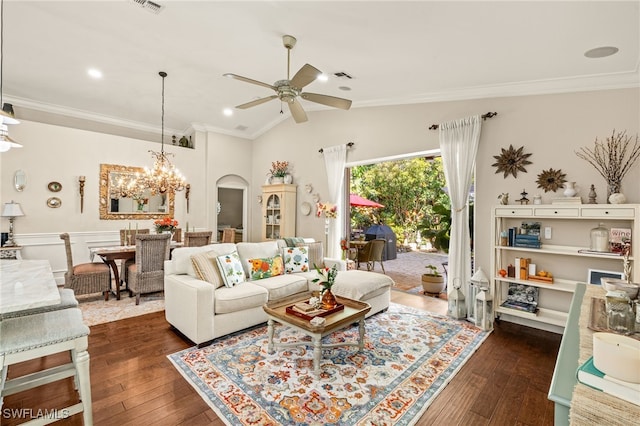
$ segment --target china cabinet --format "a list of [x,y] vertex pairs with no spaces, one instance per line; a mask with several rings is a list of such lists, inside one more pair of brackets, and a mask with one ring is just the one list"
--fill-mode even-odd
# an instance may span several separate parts
[[[631,233],[631,254],[630,258],[632,282],[640,282],[640,263],[638,259],[640,235],[640,204],[606,205],[580,205],[568,204],[564,205],[497,206],[492,209],[491,283],[494,296],[494,311],[496,318],[550,331],[562,333],[566,323],[571,302],[577,283],[587,282],[590,270],[623,273],[623,257],[617,254],[592,250],[591,239],[591,229],[598,227],[630,229]],[[509,229],[522,229],[524,223],[540,223],[540,247],[522,247],[506,244],[504,236],[508,234]],[[537,312],[530,312],[502,305],[508,297],[510,288],[513,289],[519,285],[537,295]],[[516,258],[524,258],[536,266],[526,271],[534,276],[542,270],[549,272],[553,278],[532,280],[527,277],[504,275],[516,263]]]
[[295,231],[296,215],[296,201],[297,185],[293,184],[276,184],[272,185],[263,185],[262,206],[262,241],[286,237],[292,237],[296,235]]

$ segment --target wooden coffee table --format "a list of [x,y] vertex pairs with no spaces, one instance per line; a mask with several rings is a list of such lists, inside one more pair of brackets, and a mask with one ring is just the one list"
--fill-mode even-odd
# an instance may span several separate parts
[[[313,345],[314,350],[313,354],[314,368],[314,373],[317,377],[320,372],[320,361],[323,347],[328,348],[343,346],[358,346],[360,351],[364,348],[365,326],[365,316],[372,307],[367,303],[336,296],[337,302],[344,305],[344,309],[324,317],[325,322],[317,326],[312,325],[309,320],[287,313],[286,308],[296,303],[309,300],[311,293],[304,293],[282,300],[265,304],[263,308],[268,316],[268,352],[273,353],[276,348],[284,347]],[[274,321],[293,328],[311,337],[311,342],[274,343]],[[338,330],[348,327],[355,322],[359,322],[359,340],[355,342],[346,342],[327,345],[322,345],[321,338]]]

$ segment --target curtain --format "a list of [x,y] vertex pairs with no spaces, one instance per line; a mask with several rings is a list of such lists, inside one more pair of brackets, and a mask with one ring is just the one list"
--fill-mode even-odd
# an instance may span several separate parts
[[[451,201],[451,212],[452,220],[450,232],[448,290],[449,296],[454,290],[454,280],[456,286],[458,285],[465,296],[467,312],[472,312],[474,301],[470,299],[470,293],[469,284],[471,276],[471,250],[470,246],[468,197],[474,169],[476,156],[481,130],[481,117],[477,115],[462,119],[440,124],[439,129],[439,139],[445,177]],[[452,297],[449,297],[449,311],[451,312]]]
[[[328,182],[329,197],[329,201],[337,206],[338,218],[342,218],[346,211],[343,201],[344,197],[344,171],[346,163],[347,144],[334,146],[323,149]],[[340,220],[336,219],[328,219],[327,244],[327,257],[339,259],[341,256],[340,244],[341,232]]]

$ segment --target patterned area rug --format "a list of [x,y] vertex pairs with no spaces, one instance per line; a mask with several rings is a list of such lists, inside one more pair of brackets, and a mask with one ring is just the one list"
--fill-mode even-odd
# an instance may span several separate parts
[[[267,354],[266,325],[218,339],[208,347],[187,349],[167,357],[227,425],[322,425],[329,424],[352,425],[409,425],[414,423],[488,335],[469,323],[455,320],[397,304],[391,304],[390,309],[366,319],[365,351],[359,353],[356,346],[323,350],[320,378],[313,375],[313,349],[307,346],[279,349],[273,354]],[[358,337],[357,325],[324,337],[323,342],[355,341]],[[310,339],[291,328],[278,325],[275,338],[289,342]]]
[[140,305],[135,305],[135,297],[129,297],[128,293],[121,293],[121,300],[116,300],[115,296],[111,295],[108,301],[104,301],[103,295],[89,295],[85,296],[81,295],[77,296],[82,313],[84,322],[87,326],[91,326],[146,314],[164,310],[164,292],[159,293],[153,293],[146,295],[141,295]]

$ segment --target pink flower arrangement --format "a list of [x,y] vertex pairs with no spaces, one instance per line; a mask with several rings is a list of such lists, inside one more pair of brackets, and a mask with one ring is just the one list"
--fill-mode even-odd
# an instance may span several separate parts
[[324,217],[333,219],[337,218],[337,205],[330,203],[319,203],[321,202],[317,203],[317,208],[316,217],[321,217],[324,213]]

